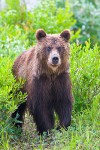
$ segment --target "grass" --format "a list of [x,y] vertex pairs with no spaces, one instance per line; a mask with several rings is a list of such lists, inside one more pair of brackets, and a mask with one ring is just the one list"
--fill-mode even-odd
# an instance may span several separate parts
[[99,150],[100,148],[100,138],[99,140],[100,134],[99,125],[100,116],[100,112],[98,102],[98,100],[100,97],[97,98],[96,97],[92,105],[92,108],[76,114],[77,113],[73,112],[72,119],[72,123],[67,132],[63,128],[61,132],[59,132],[54,129],[51,134],[47,136],[45,135],[42,137],[38,135],[35,129],[35,125],[32,122],[32,118],[27,114],[26,113],[25,122],[23,128],[23,132],[21,136],[19,138],[13,139],[9,141],[9,138],[8,136],[7,139],[8,139],[6,142],[3,138],[2,141],[2,143],[0,149],[7,150],[20,150],[18,149],[25,150],[27,149],[32,150],[52,150],[50,149],[57,150],[61,150],[59,149],[66,150]]

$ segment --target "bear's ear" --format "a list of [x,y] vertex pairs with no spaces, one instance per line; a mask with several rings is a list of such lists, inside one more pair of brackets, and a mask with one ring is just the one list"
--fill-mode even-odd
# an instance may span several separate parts
[[44,30],[42,29],[38,29],[36,32],[36,36],[37,40],[39,40],[47,36],[46,35],[46,34]]
[[64,30],[60,35],[63,39],[64,37],[64,39],[66,42],[69,41],[70,37],[70,31],[68,30]]

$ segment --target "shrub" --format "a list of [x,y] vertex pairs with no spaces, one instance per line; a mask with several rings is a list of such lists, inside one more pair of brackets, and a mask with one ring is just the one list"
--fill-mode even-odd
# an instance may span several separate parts
[[28,44],[27,35],[24,33],[22,33],[22,29],[17,25],[13,26],[15,25],[8,25],[4,26],[0,26],[0,33],[1,31],[0,38],[0,56],[8,56],[9,54],[13,56],[20,53],[21,52],[28,48]]
[[75,99],[75,110],[80,111],[78,110],[85,109],[90,106],[94,98],[99,94],[100,94],[100,87],[99,72],[100,68],[99,61],[99,56],[100,56],[99,52],[99,48],[96,44],[93,49],[89,47],[91,47],[90,41],[88,41],[85,46],[73,44],[71,47],[71,75],[73,86],[73,91]]
[[77,21],[74,27],[75,30],[80,29],[81,29],[81,35],[79,39],[80,42],[83,43],[89,39],[87,38],[90,38],[92,43],[91,47],[92,46],[97,42],[100,46],[100,6],[99,8],[100,2],[98,1],[83,0],[79,0],[73,1],[75,0],[70,0],[69,2],[72,10],[74,14],[74,16]]
[[[89,40],[83,48],[82,45],[77,45],[75,44],[71,45],[71,76],[73,87],[73,94],[75,98],[74,111],[73,115],[74,117],[73,119],[74,123],[72,123],[73,129],[74,130],[70,132],[76,131],[75,130],[76,123],[78,127],[78,122],[81,122],[82,124],[81,118],[79,121],[78,120],[82,116],[78,117],[75,121],[75,116],[76,112],[80,112],[80,111],[84,112],[88,110],[88,112],[85,116],[89,115],[91,118],[91,120],[93,120],[96,114],[99,99],[100,95],[100,91],[99,68],[100,70],[99,63],[99,48],[96,44],[92,50],[90,47],[90,42]],[[20,130],[15,130],[11,122],[10,116],[13,111],[17,108],[17,105],[25,100],[26,94],[24,95],[20,92],[17,96],[15,91],[19,89],[20,88],[22,84],[18,84],[13,77],[11,70],[13,62],[12,55],[10,52],[8,57],[0,57],[0,130],[0,139],[4,149],[5,146],[7,150],[7,145],[4,144],[8,142],[8,143],[11,142],[6,140],[10,140],[17,137],[15,136],[19,131]],[[84,118],[84,123],[87,124],[87,121],[88,117]],[[91,107],[93,111],[90,114],[90,109]],[[12,89],[12,94],[9,95],[9,93]],[[83,128],[82,131],[83,133]]]
[[[73,14],[72,11],[71,11],[68,3],[67,2],[65,8],[58,7],[58,9],[56,5],[56,0],[48,1],[50,0],[44,0],[46,1],[41,1],[40,5],[38,5],[38,7],[33,10],[33,22],[32,27],[34,31],[35,31],[40,28],[42,28],[48,33],[59,33],[63,31],[65,29],[71,29],[71,28],[76,22],[77,21],[73,18]],[[72,31],[72,40],[75,40],[79,35],[79,31],[74,35]],[[29,38],[33,40],[34,38],[33,33],[31,32],[29,32],[28,35]]]
[[9,140],[10,139],[14,138],[14,135],[18,132],[17,129],[15,133],[15,130],[12,124],[11,123],[11,118],[10,120],[11,113],[15,111],[17,107],[17,105],[25,100],[26,94],[22,95],[22,94],[20,91],[16,96],[16,90],[17,90],[22,86],[22,82],[18,83],[17,84],[11,72],[12,64],[12,59],[9,57],[4,57],[6,58],[0,57],[0,141],[6,141],[9,136]]
[[7,6],[7,10],[9,11],[6,11],[5,19],[8,24],[13,24],[25,22],[25,21],[27,17],[26,7],[25,3],[21,3],[20,0],[13,1],[11,0],[6,0]]
[[[10,0],[8,0],[9,3],[8,8],[0,12],[0,29],[2,32],[1,39],[3,35],[6,40],[7,38],[12,39],[9,41],[12,41],[18,39],[18,40],[20,39],[24,46],[28,44],[28,46],[35,44],[36,40],[35,37],[35,33],[37,29],[42,28],[48,33],[59,33],[63,30],[68,28],[69,29],[73,29],[71,28],[75,25],[76,21],[73,17],[73,14],[70,8],[68,3],[67,2],[65,8],[59,7],[57,5],[56,0],[48,1],[49,0],[41,1],[40,0],[40,5],[32,11],[31,12],[27,12],[25,9],[21,14],[22,9],[19,3],[19,0],[16,1],[17,4],[16,5]],[[72,34],[71,41],[75,41],[79,36],[79,34],[80,30],[75,33],[72,30]],[[16,39],[13,38],[17,37],[16,38]],[[7,41],[5,40],[4,40],[5,42]],[[52,12],[51,10],[52,8]],[[24,12],[24,16],[23,14]]]
[[[53,140],[49,139],[48,141],[42,141],[40,136],[40,142],[38,135],[34,139],[32,134],[29,140],[29,133],[26,139],[26,132],[22,138],[23,142],[17,143],[18,138],[14,142],[13,138],[15,138],[19,130],[15,130],[12,124],[12,120],[10,118],[11,114],[17,107],[17,105],[25,100],[26,94],[22,95],[20,91],[16,96],[16,91],[21,87],[23,83],[16,83],[11,71],[12,66],[14,58],[22,51],[28,48],[30,44],[34,44],[33,40],[35,40],[34,32],[39,28],[43,28],[49,33],[56,33],[60,32],[64,29],[73,27],[76,21],[73,17],[73,13],[71,13],[70,8],[68,4],[66,4],[66,7],[58,5],[53,1],[43,1],[40,6],[39,6],[32,12],[27,12],[27,17],[25,17],[25,20],[20,18],[16,19],[18,14],[16,8],[13,15],[12,6],[9,10],[5,10],[2,12],[0,12],[0,33],[1,31],[0,38],[0,144],[0,149],[17,149],[26,148],[26,144],[27,146],[32,148],[38,145],[39,149],[44,149],[45,144],[47,147],[51,142],[51,147],[54,146],[57,150],[59,142],[61,146],[60,148],[70,148],[76,149],[76,140],[77,142],[77,148],[83,148],[87,149],[92,147],[97,148],[99,147],[98,137],[99,137],[98,131],[99,131],[99,111],[98,105],[100,97],[100,88],[99,69],[100,71],[99,62],[99,48],[96,44],[92,49],[90,41],[86,42],[85,46],[81,45],[71,44],[71,76],[73,87],[73,94],[75,98],[75,102],[74,107],[71,128],[66,132],[64,131],[60,133],[56,131],[54,136],[52,136]],[[79,36],[79,31],[72,37],[72,41]],[[82,115],[77,113],[82,110]],[[12,146],[17,144],[17,147]],[[9,94],[10,90],[13,92]],[[95,138],[95,145],[93,142]],[[25,142],[27,138],[27,143]],[[65,144],[67,141],[67,145]],[[48,147],[45,148],[49,149]]]

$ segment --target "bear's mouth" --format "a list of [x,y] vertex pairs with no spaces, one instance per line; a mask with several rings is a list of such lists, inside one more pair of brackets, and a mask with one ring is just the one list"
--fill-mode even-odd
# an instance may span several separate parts
[[55,64],[51,64],[50,63],[49,68],[53,69],[51,70],[55,72],[57,70],[58,70],[59,65]]
[[50,66],[53,68],[58,68],[60,66],[57,64],[51,64]]

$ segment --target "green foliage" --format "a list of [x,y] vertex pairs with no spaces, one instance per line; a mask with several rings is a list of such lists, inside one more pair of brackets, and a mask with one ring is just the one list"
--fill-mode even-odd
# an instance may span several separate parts
[[75,0],[70,0],[69,2],[72,9],[75,17],[77,21],[74,27],[75,30],[79,29],[80,27],[81,31],[81,37],[79,39],[81,43],[84,43],[89,38],[91,39],[92,45],[92,47],[94,43],[98,42],[100,46],[100,6],[99,8],[100,4],[100,1],[83,0],[79,0],[73,1]]
[[[72,122],[71,126],[67,132],[62,129],[62,133],[60,133],[54,130],[53,137],[52,135],[47,139],[44,134],[43,140],[42,139],[38,137],[36,132],[34,135],[34,141],[31,136],[32,132],[31,133],[29,132],[32,125],[30,122],[30,129],[28,125],[26,133],[23,133],[21,138],[22,138],[23,143],[19,143],[18,149],[20,149],[19,145],[20,146],[24,149],[26,140],[25,138],[27,133],[28,138],[27,142],[28,146],[32,145],[34,148],[34,146],[40,149],[42,149],[46,146],[47,147],[49,142],[50,149],[51,148],[57,149],[59,144],[60,148],[66,148],[70,149],[71,146],[73,149],[82,147],[83,149],[94,147],[98,147],[98,142],[95,143],[95,145],[92,143],[95,139],[99,137],[98,130],[100,112],[99,109],[100,90],[99,69],[100,71],[99,64],[99,48],[96,44],[93,49],[90,48],[90,44],[89,40],[83,48],[81,45],[72,44],[71,49],[71,76],[73,87],[73,94],[75,98],[75,105],[74,103]],[[14,145],[16,145],[18,141],[18,138],[14,135],[18,135],[19,130],[15,130],[12,125],[10,120],[10,116],[12,112],[16,109],[18,104],[23,101],[26,95],[22,95],[20,92],[17,96],[15,91],[20,88],[21,85],[15,82],[15,80],[13,77],[11,72],[12,64],[14,57],[12,60],[12,52],[11,54],[10,52],[8,57],[0,57],[0,130],[0,139],[2,143],[0,148],[7,149],[7,148],[12,149],[13,147],[13,143],[9,144],[11,140],[12,139],[16,138],[17,141],[16,141]],[[9,93],[13,88],[13,93],[9,95]],[[81,114],[77,113],[81,111]],[[85,143],[85,145],[84,145],[80,143]],[[76,144],[76,140],[77,142],[77,147]],[[29,120],[28,124],[29,124],[30,120]]]
[[[53,0],[49,2],[48,0],[42,1],[41,2],[39,6],[32,11],[31,12],[27,12],[25,8],[27,7],[20,6],[19,1],[20,0],[18,0],[15,2],[19,4],[15,4],[12,0],[9,0],[7,1],[8,5],[8,9],[3,10],[5,11],[0,12],[0,30],[3,31],[2,35],[0,36],[4,35],[4,37],[3,38],[7,36],[10,38],[12,38],[18,36],[17,39],[20,39],[24,44],[25,46],[25,41],[28,42],[29,45],[33,45],[36,42],[35,37],[35,33],[37,29],[42,28],[48,33],[59,33],[63,31],[65,29],[70,29],[75,25],[76,21],[73,17],[73,15],[72,11],[71,11],[68,3],[66,3],[66,7],[64,8],[58,7],[57,9],[57,5],[56,0]],[[73,41],[78,37],[79,37],[80,30],[76,32],[77,33],[72,32],[72,36],[71,41]],[[22,37],[25,39],[21,39]],[[10,32],[10,36],[9,34]],[[24,34],[24,37],[23,36]]]
[[100,74],[99,72],[100,68],[100,59],[99,48],[96,44],[93,49],[91,48],[90,47],[90,41],[88,41],[87,43],[86,41],[86,46],[82,47],[82,45],[78,45],[74,44],[71,46],[71,72],[73,87],[73,91],[75,99],[75,109],[78,111],[89,106],[91,106],[91,103],[95,97],[96,96],[100,93],[100,82],[99,78]]
[[58,7],[65,8],[65,6],[66,0],[56,0],[56,6]]
[[13,26],[15,25],[8,25],[4,26],[0,26],[0,33],[1,31],[0,38],[0,56],[7,56],[12,53],[12,56],[16,55],[16,53],[19,54],[20,52],[25,50],[26,48],[27,50],[28,44],[27,35],[24,33],[23,32],[21,28],[17,25]]
[[[22,150],[27,149],[32,150],[30,149],[39,150],[47,150],[45,149],[52,150],[74,150],[72,149],[82,150],[86,149],[91,150],[91,149],[95,150],[99,150],[99,140],[100,134],[99,129],[100,111],[99,106],[100,108],[100,102],[99,104],[100,95],[99,97],[95,97],[94,101],[93,101],[91,109],[89,109],[85,110],[82,114],[75,114],[75,112],[73,112],[73,115],[71,127],[66,132],[63,128],[62,131],[63,132],[59,132],[54,129],[51,135],[50,133],[47,137],[44,133],[44,136],[42,137],[36,134],[34,130],[34,126],[32,126],[31,122],[28,122],[28,126],[26,127],[26,131],[22,134],[20,139],[17,138],[17,139],[12,142],[10,142],[10,138],[6,135],[4,139],[4,135],[2,138],[2,144],[0,145],[0,149],[8,149],[12,150],[17,149],[15,150],[24,149]],[[7,140],[4,140],[5,138]]]
[[[46,1],[41,1],[41,5],[40,5],[31,12],[25,12],[26,7],[21,7],[19,0],[14,1],[10,0],[7,0],[8,8],[0,12],[0,75],[0,150],[29,149],[58,149],[67,150],[80,149],[99,149],[99,132],[100,102],[99,104],[100,96],[100,78],[99,80],[100,61],[99,63],[100,53],[99,51],[100,47],[96,44],[92,49],[90,41],[86,42],[84,46],[82,45],[71,44],[71,57],[70,61],[71,67],[71,77],[73,88],[73,94],[75,99],[75,103],[73,107],[72,122],[71,126],[67,132],[63,128],[61,133],[54,129],[48,137],[45,135],[41,138],[34,129],[33,123],[29,120],[29,116],[27,114],[26,119],[27,123],[25,124],[26,128],[19,139],[17,136],[19,131],[14,128],[10,117],[12,112],[14,112],[19,104],[25,100],[26,94],[24,95],[20,92],[16,94],[16,91],[22,86],[23,82],[17,83],[16,82],[11,72],[12,68],[13,61],[17,55],[29,47],[30,45],[35,44],[35,31],[39,28],[43,28],[48,33],[59,33],[63,30],[67,28],[73,29],[75,23],[80,29],[82,26],[82,18],[89,19],[90,16],[85,14],[88,10],[78,16],[81,23],[81,25],[73,18],[73,14],[70,9],[69,4],[64,5],[64,1],[62,2],[58,0]],[[91,23],[87,20],[85,24],[86,34],[89,32],[89,34],[93,35],[93,33],[99,34],[98,25],[99,27],[98,20],[95,20],[97,26],[93,27]],[[79,37],[80,30],[73,35],[71,41],[73,41]],[[83,38],[84,34],[82,28],[82,41],[86,41]],[[95,36],[95,41],[100,39]],[[72,4],[76,6],[76,1]],[[91,8],[92,8],[92,3],[90,4]],[[76,12],[79,8],[77,6]],[[91,29],[93,32],[87,29]],[[94,41],[93,37],[91,41]],[[86,3],[88,7],[90,6]],[[97,10],[100,8],[98,6]],[[78,4],[81,6],[81,3]]]
[[[41,1],[40,5],[36,8],[33,11],[33,26],[32,26],[35,31],[40,28],[42,28],[48,33],[59,33],[63,31],[65,29],[71,29],[71,28],[76,22],[76,21],[73,17],[73,13],[71,11],[68,3],[67,2],[65,8],[57,8],[56,3],[56,1],[54,0],[50,1],[48,0],[44,0],[46,1]],[[75,40],[76,36],[78,37],[79,33],[78,31],[78,35],[76,32],[75,36],[73,33],[72,40]],[[31,34],[30,32],[29,36]],[[50,11],[51,10],[53,11]],[[33,38],[34,40],[34,37]]]
[[20,0],[16,0],[14,1],[10,0],[6,0],[8,11],[6,11],[5,19],[8,24],[10,24],[21,23],[25,21],[27,16],[26,9],[26,5],[24,3],[20,4]]
[[2,140],[2,138],[6,140],[6,135],[10,137],[11,139],[12,137],[12,133],[14,136],[14,129],[12,123],[11,125],[10,117],[12,112],[14,112],[17,107],[18,104],[19,106],[19,103],[23,102],[25,97],[26,97],[26,94],[24,95],[23,96],[21,92],[17,93],[19,94],[15,94],[18,89],[22,87],[22,83],[20,82],[21,83],[16,83],[16,82],[11,72],[12,64],[12,59],[10,57],[6,57],[4,58],[0,57],[0,140]]
[[[72,16],[73,16],[73,13],[71,12],[68,4],[66,4],[66,8],[65,9],[59,8],[57,10],[55,2],[53,1],[48,2],[47,0],[42,2],[42,5],[39,5],[34,11],[34,15],[35,17],[33,19],[34,22],[33,27],[34,28],[36,29],[41,28],[45,29],[48,33],[58,33],[67,28],[69,29],[70,27],[74,25],[76,21],[74,20]],[[52,10],[52,11],[49,10],[53,9]]]

